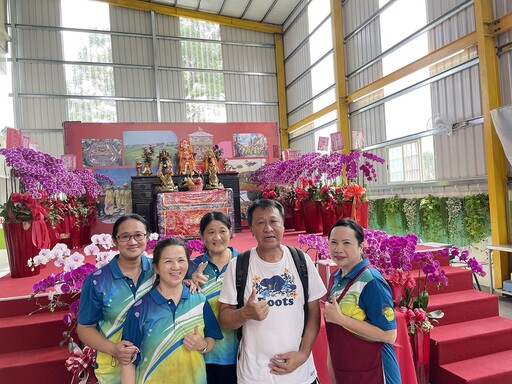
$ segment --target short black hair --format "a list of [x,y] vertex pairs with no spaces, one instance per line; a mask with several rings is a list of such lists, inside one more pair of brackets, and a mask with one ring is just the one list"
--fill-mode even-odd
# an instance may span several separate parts
[[172,238],[167,238],[162,240],[157,243],[154,249],[153,254],[153,259],[152,264],[158,264],[160,258],[163,251],[166,247],[175,245],[183,247],[185,251],[188,263],[190,260],[190,256],[191,252],[186,242],[180,238],[174,237],[170,237]]
[[247,216],[249,228],[252,226],[252,221],[253,213],[256,208],[260,208],[264,209],[273,208],[277,209],[284,222],[285,216],[284,207],[277,200],[269,199],[257,199],[252,203],[248,209]]
[[331,232],[332,232],[334,228],[342,226],[351,228],[353,230],[359,246],[364,242],[364,230],[361,225],[360,225],[355,221],[351,219],[347,218],[342,218],[333,224],[328,233],[328,238],[329,240],[331,236]]
[[230,217],[224,213],[219,211],[213,211],[207,213],[201,218],[199,228],[200,234],[203,235],[206,228],[212,221],[219,221],[223,223],[231,232],[232,228],[232,223]]
[[123,215],[117,219],[113,226],[112,233],[112,237],[114,240],[117,236],[119,229],[120,225],[124,222],[130,219],[136,220],[140,222],[145,226],[146,232],[147,233],[151,232],[150,231],[149,225],[145,218],[141,216],[138,214],[133,213],[131,214]]

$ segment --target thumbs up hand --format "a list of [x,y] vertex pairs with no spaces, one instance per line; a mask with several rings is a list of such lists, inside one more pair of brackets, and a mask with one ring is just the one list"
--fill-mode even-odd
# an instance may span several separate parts
[[186,349],[190,351],[199,350],[199,351],[203,350],[206,344],[206,342],[203,338],[199,333],[199,326],[195,325],[193,333],[188,333],[185,337],[183,343]]
[[267,300],[263,300],[259,301],[256,296],[256,290],[257,289],[253,288],[252,292],[244,307],[242,309],[244,317],[248,320],[250,319],[260,321],[264,320],[268,315],[270,309],[266,301]]

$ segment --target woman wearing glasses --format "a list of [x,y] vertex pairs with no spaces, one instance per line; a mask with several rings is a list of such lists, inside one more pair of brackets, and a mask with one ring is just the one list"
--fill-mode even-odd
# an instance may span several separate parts
[[148,224],[144,218],[136,214],[131,214],[120,217],[113,226],[112,239],[120,252],[107,265],[90,274],[83,283],[78,316],[78,334],[81,341],[88,346],[95,349],[97,353],[95,374],[100,383],[121,383],[121,373],[120,364],[129,364],[132,356],[137,349],[132,343],[121,339],[122,331],[126,315],[131,306],[145,294],[150,291],[155,280],[155,276],[151,263],[144,254],[147,242]]

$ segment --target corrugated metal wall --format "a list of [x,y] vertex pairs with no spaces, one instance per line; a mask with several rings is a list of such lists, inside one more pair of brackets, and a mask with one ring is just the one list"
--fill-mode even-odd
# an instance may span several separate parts
[[[441,180],[448,180],[486,176],[485,148],[483,134],[483,124],[458,129],[450,136],[434,136],[434,144],[437,178]],[[432,115],[440,114],[449,117],[450,121],[458,122],[482,116],[480,88],[480,80],[478,64],[433,83],[431,87],[432,105]],[[435,50],[475,30],[474,6],[470,5],[434,28],[429,32],[429,50]],[[427,1],[427,15],[428,21],[435,20],[453,8],[465,2],[461,0],[452,0],[444,2]]]
[[[452,180],[470,178],[485,178],[486,172],[482,125],[471,125],[457,130],[450,136],[434,136],[434,147],[436,164],[437,180]],[[480,117],[482,113],[481,108],[478,65],[476,64],[469,68],[463,69],[426,86],[430,87],[432,100],[432,114],[441,114],[450,117],[454,123]],[[371,18],[379,2],[357,2],[350,0],[343,7],[346,32],[357,31],[348,41],[346,46],[347,72],[354,71],[380,53],[378,45],[379,37],[367,38],[378,30],[378,18],[370,22],[363,17]],[[474,11],[473,6],[469,5],[433,28],[428,34],[430,50],[437,49],[475,30]],[[365,146],[377,145],[386,141],[385,111],[383,104],[377,103],[375,107],[350,116],[350,130],[362,130],[365,134]],[[381,77],[379,61],[367,69],[355,74],[349,80],[349,93]],[[457,6],[467,2],[459,0],[442,2],[436,1],[427,1],[427,23],[438,18]],[[385,184],[386,174],[378,175],[379,184]],[[410,121],[411,125],[425,126],[425,121]],[[352,21],[357,20],[362,24],[368,21],[364,28],[358,29],[358,24]],[[371,194],[388,193],[376,190]],[[408,97],[406,93],[397,99]],[[370,34],[365,37],[364,30]],[[368,44],[360,44],[365,40]],[[380,155],[386,155],[384,150]]]
[[[109,7],[112,51],[112,63],[106,63],[113,68],[114,84],[114,95],[105,95],[115,107],[116,115],[114,119],[121,122],[139,121],[143,122],[160,121],[178,122],[187,120],[183,73],[179,23],[178,18],[113,6]],[[62,122],[69,120],[67,109],[67,92],[64,65],[62,34],[70,25],[63,29],[61,21],[60,0],[12,0],[16,13],[14,24],[21,25],[14,29],[17,43],[13,51],[18,59],[15,66],[20,76],[14,75],[15,83],[13,92],[18,95],[16,113],[19,118],[15,125],[24,130],[34,140],[39,142],[42,151],[59,157],[63,152]],[[272,34],[221,26],[222,41],[223,67],[227,122],[237,122],[278,121],[277,88],[274,38]],[[82,95],[92,97],[99,95]]]
[[[331,24],[330,6],[326,1],[316,0],[307,1],[303,0],[285,23],[283,37],[284,47],[287,108],[289,125],[295,124],[335,102],[334,83],[334,63]],[[305,153],[315,151],[316,145],[314,131],[325,127],[318,123],[312,122],[298,134],[290,135],[290,148],[298,149]]]
[[343,4],[343,21],[344,31],[347,84],[348,92],[350,93],[367,85],[382,77],[382,65],[380,60],[368,66],[367,64],[374,58],[381,53],[380,39],[380,26],[379,19],[374,16],[379,10],[379,0],[365,0],[361,1],[348,1]]
[[259,32],[221,26],[221,40],[239,43],[222,45],[224,76],[225,97],[227,102],[243,102],[226,105],[227,121],[278,121],[277,92],[277,85],[274,35]]
[[[508,105],[512,104],[512,50],[510,45],[512,42],[512,31],[510,30],[497,36],[498,47],[505,47],[499,54],[499,66],[501,79],[501,83],[502,105]],[[495,17],[498,18],[508,13],[512,12],[512,1],[508,0],[494,0]]]
[[[21,113],[15,115],[16,125],[24,129],[24,134],[40,144],[40,149],[55,156],[60,156],[63,152],[63,144],[62,123],[66,118],[67,109],[65,100],[59,97],[46,96],[38,97],[29,96],[29,94],[54,95],[66,94],[66,87],[64,79],[64,69],[63,64],[32,60],[62,60],[62,41],[60,31],[32,29],[28,27],[21,27],[16,29],[14,37],[18,43],[14,52],[19,59],[14,72],[20,82],[12,87],[19,93],[18,104]],[[15,6],[15,23],[25,25],[43,25],[56,27],[60,25],[60,0],[43,0],[39,1],[27,0],[17,0]]]

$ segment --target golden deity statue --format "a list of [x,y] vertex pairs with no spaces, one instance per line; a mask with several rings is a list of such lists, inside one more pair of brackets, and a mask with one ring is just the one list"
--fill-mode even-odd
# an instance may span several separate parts
[[219,170],[216,158],[214,153],[212,149],[208,149],[205,154],[204,163],[204,173],[209,175],[209,183],[205,187],[205,189],[223,189],[223,185],[219,182],[218,175]]
[[174,174],[172,168],[173,168],[170,156],[168,152],[164,149],[159,153],[158,166],[158,170],[156,176],[159,177],[162,183],[162,187],[161,190],[166,191],[173,191],[177,190],[177,185],[176,187],[174,183],[172,177]]
[[185,139],[181,141],[180,146],[178,151],[179,165],[179,170],[180,174],[185,175],[191,175],[197,173],[195,167],[195,162],[194,155],[191,149],[190,144],[188,140]]

